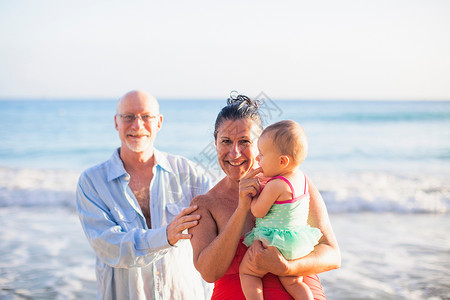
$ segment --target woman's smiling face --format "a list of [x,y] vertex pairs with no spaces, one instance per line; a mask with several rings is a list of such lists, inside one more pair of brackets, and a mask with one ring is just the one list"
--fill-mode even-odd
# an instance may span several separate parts
[[239,180],[249,172],[254,167],[257,150],[256,143],[260,130],[256,124],[250,119],[240,119],[238,120],[225,120],[221,125],[217,132],[217,137],[215,142],[216,146],[218,160],[222,169],[228,177],[235,180]]

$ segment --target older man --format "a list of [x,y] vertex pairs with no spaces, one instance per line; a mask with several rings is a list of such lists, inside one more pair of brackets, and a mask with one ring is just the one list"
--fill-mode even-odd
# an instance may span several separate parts
[[193,266],[192,251],[189,241],[190,237],[185,230],[197,225],[200,216],[195,213],[196,207],[188,207],[193,197],[208,191],[211,186],[209,180],[199,172],[191,162],[182,157],[160,152],[154,148],[155,138],[162,125],[163,117],[159,112],[159,105],[154,97],[142,91],[131,91],[118,100],[115,123],[121,142],[121,147],[114,152],[110,159],[85,171],[80,177],[76,193],[77,208],[81,223],[88,239],[97,256],[96,269],[98,293],[97,299],[210,299],[210,286],[204,282]]

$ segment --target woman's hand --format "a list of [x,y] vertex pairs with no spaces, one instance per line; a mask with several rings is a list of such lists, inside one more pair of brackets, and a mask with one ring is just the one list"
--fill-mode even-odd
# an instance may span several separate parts
[[262,172],[262,168],[258,168],[251,171],[242,178],[239,183],[239,202],[238,207],[244,208],[246,210],[250,210],[251,204],[252,199],[258,195],[261,188],[260,180],[254,176]]
[[283,275],[287,273],[288,267],[287,261],[276,247],[268,246],[270,247],[265,247],[261,241],[255,240],[248,250],[249,254],[249,261],[253,268],[259,272],[264,273],[272,273],[276,275]]

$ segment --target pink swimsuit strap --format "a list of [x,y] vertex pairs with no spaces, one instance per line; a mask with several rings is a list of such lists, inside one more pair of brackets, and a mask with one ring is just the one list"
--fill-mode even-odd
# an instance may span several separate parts
[[308,188],[307,184],[306,175],[304,176],[305,180],[305,184],[304,193],[301,195],[297,197],[295,196],[295,192],[293,187],[289,180],[286,178],[282,176],[275,176],[268,180],[267,183],[274,179],[280,179],[286,182],[290,188],[292,193],[292,199],[281,201],[275,201],[275,205],[276,204],[293,203],[299,200],[304,197],[308,194]]

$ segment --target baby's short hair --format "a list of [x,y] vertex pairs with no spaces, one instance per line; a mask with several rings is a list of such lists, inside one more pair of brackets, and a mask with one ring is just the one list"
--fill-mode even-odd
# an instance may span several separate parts
[[308,148],[308,144],[306,134],[302,127],[296,122],[291,120],[284,120],[272,124],[266,127],[262,132],[261,136],[267,134],[271,134],[272,139],[274,144],[278,148],[282,155],[286,155],[290,156],[294,164],[298,166],[303,162],[306,157]]

